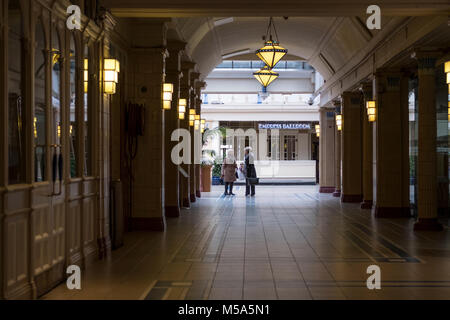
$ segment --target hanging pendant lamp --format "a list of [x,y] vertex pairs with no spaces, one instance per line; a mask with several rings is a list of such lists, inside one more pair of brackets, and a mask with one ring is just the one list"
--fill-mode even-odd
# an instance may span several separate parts
[[[263,47],[257,50],[256,51],[256,55],[266,64],[269,69],[272,69],[283,57],[288,51],[288,50],[280,46],[279,43],[278,37],[275,26],[275,25],[271,16],[269,23],[266,34],[264,38],[266,40]],[[273,40],[272,31],[272,27],[276,36],[276,40]],[[269,35],[269,41],[267,39]]]
[[266,66],[257,72],[253,73],[254,77],[260,82],[263,87],[266,87],[272,82],[279,76],[279,74],[271,70]]

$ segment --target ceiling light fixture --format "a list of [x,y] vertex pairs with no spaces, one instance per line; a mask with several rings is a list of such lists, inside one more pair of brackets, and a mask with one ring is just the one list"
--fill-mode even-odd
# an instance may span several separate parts
[[266,66],[260,70],[252,74],[254,75],[254,76],[261,84],[265,88],[279,76],[279,74],[271,70]]
[[[256,55],[267,65],[269,69],[272,69],[281,59],[288,51],[288,50],[284,48],[279,45],[279,41],[274,22],[272,17],[270,17],[269,24],[267,29],[266,34],[263,38],[265,41],[264,46],[256,51]],[[276,40],[273,39],[272,32],[272,28],[276,36]],[[269,41],[267,39],[269,35]]]

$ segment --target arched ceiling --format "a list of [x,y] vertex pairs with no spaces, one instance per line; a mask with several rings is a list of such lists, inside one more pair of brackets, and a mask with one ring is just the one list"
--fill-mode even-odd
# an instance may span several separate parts
[[[373,37],[375,33],[370,32],[361,25],[361,20],[356,17],[345,18],[325,17],[289,17],[288,19],[282,18],[274,18],[279,39],[282,46],[288,49],[289,55],[307,61],[319,71],[326,80],[335,72],[351,57]],[[263,45],[262,37],[266,32],[268,21],[268,17],[201,18],[180,18],[174,19],[173,28],[177,28],[177,32],[187,44],[186,52],[190,59],[196,62],[203,79],[207,76],[213,68],[223,60],[222,56],[231,53],[247,49],[252,53]],[[383,25],[389,22],[392,18],[382,18]],[[223,21],[228,21],[227,23],[219,24]]]

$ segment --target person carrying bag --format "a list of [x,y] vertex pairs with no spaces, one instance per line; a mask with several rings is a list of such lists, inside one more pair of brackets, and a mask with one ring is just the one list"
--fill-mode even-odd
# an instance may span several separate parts
[[256,171],[254,164],[254,156],[252,152],[251,151],[251,147],[246,147],[245,150],[245,164],[246,186],[246,191],[245,196],[252,195],[250,196],[255,196],[255,185],[259,183],[259,179],[257,178]]

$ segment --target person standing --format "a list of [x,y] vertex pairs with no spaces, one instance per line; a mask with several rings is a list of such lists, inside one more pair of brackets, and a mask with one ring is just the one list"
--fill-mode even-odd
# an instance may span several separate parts
[[246,147],[245,150],[245,156],[244,160],[245,164],[246,186],[246,191],[245,196],[252,195],[250,196],[255,196],[255,184],[250,182],[249,178],[257,178],[256,171],[254,164],[254,156],[252,152],[251,153],[252,148],[250,147]]
[[222,166],[222,172],[221,174],[224,181],[225,186],[225,190],[224,195],[236,195],[232,192],[233,190],[233,186],[234,182],[236,179],[236,172],[237,166],[233,150],[228,150],[227,153],[227,157],[226,157]]

